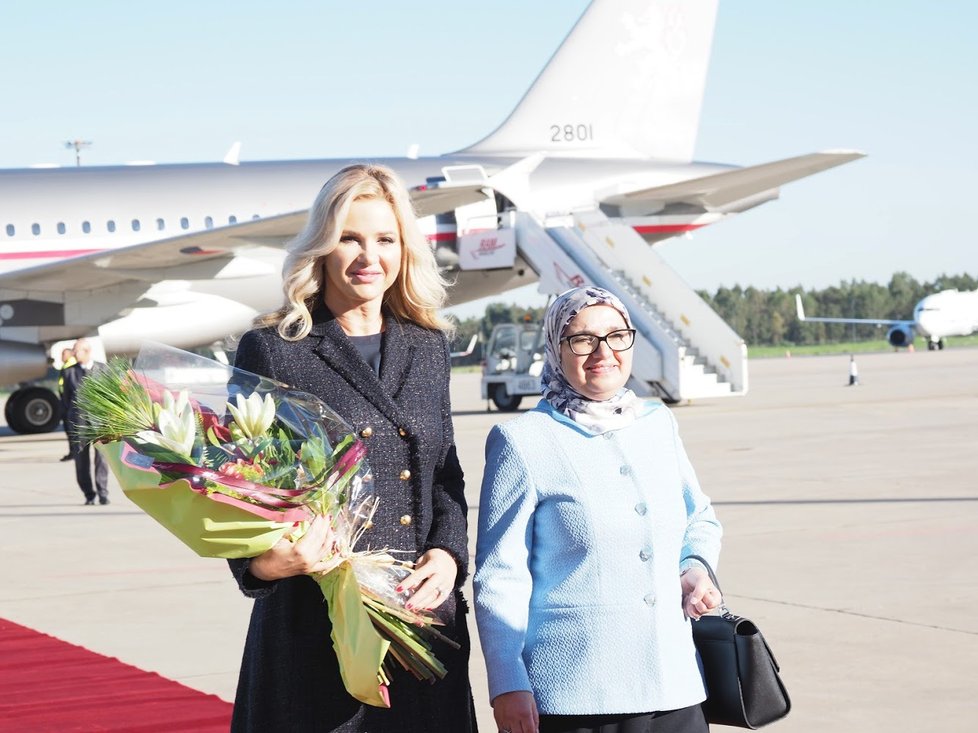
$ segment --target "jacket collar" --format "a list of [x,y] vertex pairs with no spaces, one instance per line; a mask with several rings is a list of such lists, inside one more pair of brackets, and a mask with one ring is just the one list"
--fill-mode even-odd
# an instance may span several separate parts
[[310,333],[315,352],[356,390],[396,424],[403,425],[403,419],[394,400],[401,391],[413,359],[414,344],[408,326],[395,320],[390,314],[385,313],[386,327],[382,341],[382,351],[380,373],[379,377],[363,359],[332,314],[325,305],[320,305],[312,313],[313,323]]

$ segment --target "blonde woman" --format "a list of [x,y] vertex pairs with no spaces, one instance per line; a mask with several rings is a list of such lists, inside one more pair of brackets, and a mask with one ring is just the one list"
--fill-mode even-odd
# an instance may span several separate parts
[[353,426],[365,442],[381,505],[361,543],[405,551],[416,561],[416,571],[404,581],[417,607],[433,609],[447,623],[443,630],[462,645],[458,652],[443,644],[436,651],[449,670],[446,679],[430,686],[399,670],[390,686],[391,710],[362,705],[345,691],[330,640],[330,624],[319,588],[306,574],[322,569],[332,547],[326,522],[314,522],[310,531],[294,544],[285,540],[257,558],[229,562],[243,593],[255,599],[240,675],[232,731],[473,731],[474,713],[467,671],[469,644],[461,586],[467,572],[466,506],[462,474],[454,447],[449,394],[450,357],[445,331],[450,327],[436,313],[446,297],[431,249],[417,227],[406,188],[389,168],[373,165],[353,165],[338,172],[324,186],[312,206],[306,228],[290,245],[284,269],[284,306],[260,319],[240,340],[235,365],[319,396]]

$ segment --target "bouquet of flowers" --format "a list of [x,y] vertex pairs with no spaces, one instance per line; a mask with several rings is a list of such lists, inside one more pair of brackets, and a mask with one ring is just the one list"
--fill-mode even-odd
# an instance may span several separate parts
[[410,563],[395,559],[389,549],[355,549],[378,505],[363,445],[349,426],[321,400],[273,381],[191,353],[156,344],[145,345],[133,363],[119,358],[87,376],[79,388],[78,401],[83,417],[78,434],[104,455],[126,495],[190,548],[205,557],[236,558],[256,557],[284,537],[299,538],[315,515],[329,516],[336,540],[331,571],[314,576],[328,602],[333,641],[345,686],[352,696],[368,704],[388,707],[392,659],[420,679],[435,680],[447,672],[431,649],[434,638],[456,645],[433,628],[440,623],[435,616],[404,607],[410,593],[395,590],[411,570]]

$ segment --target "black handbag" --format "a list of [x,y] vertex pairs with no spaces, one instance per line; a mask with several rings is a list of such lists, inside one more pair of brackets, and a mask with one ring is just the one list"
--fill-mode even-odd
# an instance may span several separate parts
[[[768,644],[755,624],[748,619],[733,615],[722,601],[719,615],[705,615],[692,623],[693,640],[702,661],[704,680],[708,696],[702,707],[708,723],[754,729],[785,717],[791,709],[790,697],[779,675],[780,668]],[[694,559],[704,565],[717,589],[722,592],[711,566],[702,557],[691,555],[685,559]]]

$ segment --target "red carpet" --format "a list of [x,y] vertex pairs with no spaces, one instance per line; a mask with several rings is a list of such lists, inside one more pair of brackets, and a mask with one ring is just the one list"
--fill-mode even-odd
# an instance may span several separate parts
[[213,695],[205,694],[165,678],[0,618],[0,730],[21,733],[55,732],[59,733],[116,731],[129,733],[188,732],[227,733],[230,724],[232,705]]

